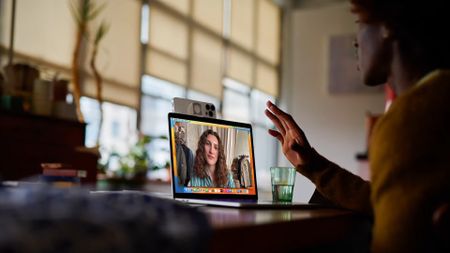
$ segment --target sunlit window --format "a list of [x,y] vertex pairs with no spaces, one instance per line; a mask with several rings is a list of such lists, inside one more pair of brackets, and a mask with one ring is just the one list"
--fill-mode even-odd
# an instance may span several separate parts
[[[102,158],[107,157],[112,152],[116,152],[120,154],[124,154],[128,151],[129,147],[135,139],[132,138],[136,136],[137,129],[136,126],[137,115],[136,110],[129,107],[106,102],[103,102],[103,123],[99,142],[101,147]],[[97,100],[87,97],[81,97],[81,108],[87,124],[86,133],[85,146],[92,147],[97,144],[97,139],[100,121],[100,113]]]
[[252,123],[253,129],[255,158],[256,168],[258,171],[257,175],[260,188],[269,187],[270,185],[270,179],[269,168],[276,164],[277,150],[276,140],[268,134],[267,129],[273,126],[270,121],[264,114],[267,99],[268,100],[275,102],[275,98],[261,91],[249,87],[235,80],[227,78],[224,81],[223,114],[225,119],[249,122]]
[[226,119],[246,122],[250,122],[250,98],[249,96],[250,92],[250,88],[236,81],[229,79],[225,79],[224,84],[226,88],[224,89],[223,98],[224,105],[223,110],[223,117]]
[[88,147],[93,147],[96,145],[99,128],[100,116],[100,111],[98,105],[98,101],[94,99],[86,97],[82,97],[80,100],[81,108],[85,121],[87,124],[86,128],[85,141],[85,145]]
[[251,120],[257,124],[261,126],[271,127],[272,125],[271,121],[266,117],[264,112],[266,108],[266,102],[271,100],[274,104],[276,102],[274,97],[267,94],[261,91],[254,89],[253,89],[250,94],[251,99],[251,113],[252,117]]
[[[145,1],[100,1],[106,3],[91,24],[96,26],[104,19],[110,28],[98,48],[97,66],[102,78],[103,116],[101,121],[95,78],[85,60],[80,66],[83,76],[81,107],[86,123],[85,146],[91,147],[99,146],[103,161],[113,152],[124,155],[137,140],[139,132],[150,136],[154,139],[148,146],[152,167],[163,168],[169,162],[168,128],[167,115],[172,109],[172,98],[179,97],[214,103],[218,118],[251,123],[254,128],[257,168],[265,171],[276,162],[276,143],[265,131],[271,125],[264,115],[265,101],[277,99],[279,89],[281,10],[272,0],[149,0]],[[63,77],[71,79],[71,65],[77,26],[66,1],[53,0],[49,1],[16,1],[21,14],[16,16],[16,23],[32,29],[16,29],[14,52],[31,63],[52,69]],[[85,41],[86,47],[81,51],[80,59],[90,59],[92,52],[91,41]],[[41,34],[58,34],[58,40],[50,40]],[[1,21],[10,20],[8,12],[2,11]],[[0,1],[3,5],[9,10],[13,1]],[[42,19],[46,24],[37,26],[32,22]],[[0,22],[0,29],[4,29],[8,22]],[[55,15],[49,15],[49,10],[54,10]],[[5,46],[6,37],[0,43]]]
[[[212,103],[217,107],[217,117],[229,120],[252,123],[254,132],[256,164],[259,180],[263,180],[262,185],[270,185],[270,182],[265,182],[268,178],[269,167],[276,164],[277,150],[276,141],[266,133],[271,124],[264,114],[265,105],[267,100],[275,101],[278,94],[280,10],[271,0],[246,1],[230,0],[206,0],[202,1],[184,0],[156,0],[142,6],[141,40],[143,52],[142,93],[140,116],[140,129],[143,133],[154,137],[167,136],[168,132],[167,113],[172,111],[172,97],[180,97]],[[155,139],[149,146],[149,153],[155,166],[161,167],[170,160],[168,140]]]
[[180,86],[151,76],[145,75],[142,79],[142,91],[141,114],[141,123],[140,128],[143,134],[150,135],[153,139],[147,148],[150,156],[152,168],[164,168],[170,161],[170,157],[168,137],[168,123],[167,114],[172,111],[172,103],[171,101],[173,97],[184,97],[185,89]]

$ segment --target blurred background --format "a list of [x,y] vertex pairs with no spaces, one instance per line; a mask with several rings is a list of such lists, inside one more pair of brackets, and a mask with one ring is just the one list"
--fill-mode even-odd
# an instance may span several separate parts
[[[167,113],[172,109],[171,101],[173,97],[182,97],[215,103],[220,118],[252,123],[254,130],[254,142],[259,191],[270,192],[269,166],[288,165],[277,142],[266,133],[271,124],[264,116],[265,101],[274,101],[293,116],[304,130],[315,149],[328,158],[355,173],[365,173],[365,165],[355,158],[356,153],[367,151],[366,113],[382,113],[385,105],[384,94],[380,89],[361,89],[362,85],[358,78],[355,53],[351,43],[357,28],[346,0],[108,0],[88,0],[91,12],[86,16],[85,31],[80,35],[85,0],[0,0],[0,67],[12,64],[25,64],[39,71],[41,80],[65,80],[69,83],[66,102],[73,105],[79,96],[79,108],[86,123],[85,146],[97,148],[101,155],[100,163],[105,171],[119,171],[125,162],[119,158],[138,153],[148,157],[149,162],[143,165],[149,179],[165,182],[169,180],[166,169],[170,161],[168,139]],[[298,174],[294,198],[298,201],[307,201],[314,188],[310,182]],[[74,53],[77,49],[76,68],[79,74],[79,95],[74,90]],[[97,91],[99,76],[102,90],[100,101]],[[95,51],[95,68],[90,64]],[[143,141],[142,136],[151,137]]]

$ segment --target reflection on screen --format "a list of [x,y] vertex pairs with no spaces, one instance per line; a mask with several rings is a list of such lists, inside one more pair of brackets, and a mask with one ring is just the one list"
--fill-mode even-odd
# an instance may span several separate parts
[[250,128],[238,127],[181,119],[171,118],[171,137],[173,169],[173,180],[176,193],[195,193],[218,194],[247,194],[252,195],[256,194],[255,179],[255,175],[253,165],[251,132]]

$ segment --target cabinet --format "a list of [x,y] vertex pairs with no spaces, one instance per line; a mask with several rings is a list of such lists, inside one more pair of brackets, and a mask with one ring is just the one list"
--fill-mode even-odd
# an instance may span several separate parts
[[83,183],[94,183],[96,180],[96,172],[98,156],[94,153],[88,152],[84,149],[85,129],[85,124],[73,121],[41,116],[25,114],[18,114],[0,111],[0,178],[3,180],[17,180],[36,175],[42,173],[41,163],[60,163],[69,164],[79,170],[86,170],[87,177],[82,180]]

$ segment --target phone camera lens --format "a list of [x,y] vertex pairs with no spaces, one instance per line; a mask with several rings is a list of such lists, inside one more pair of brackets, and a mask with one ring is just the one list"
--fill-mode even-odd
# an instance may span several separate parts
[[206,110],[210,110],[210,108],[209,104],[206,104],[205,108],[206,106]]
[[212,104],[211,103],[211,107],[210,107],[213,112],[215,110],[215,106]]
[[213,115],[212,111],[209,111],[209,116],[212,117],[213,117]]

